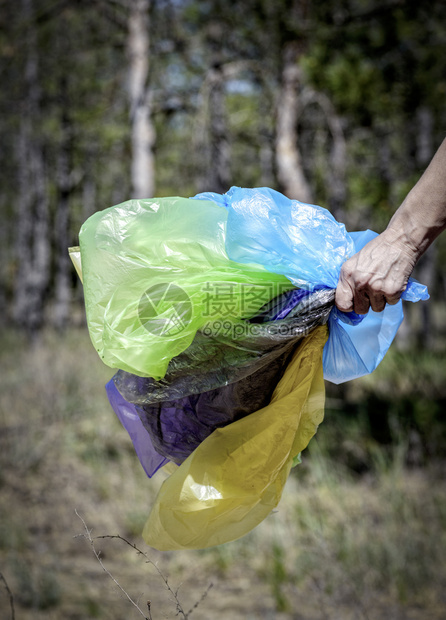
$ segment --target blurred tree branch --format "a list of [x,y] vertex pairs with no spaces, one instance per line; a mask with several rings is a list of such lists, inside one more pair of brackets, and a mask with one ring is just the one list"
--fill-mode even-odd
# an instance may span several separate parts
[[15,615],[14,598],[11,590],[10,589],[8,584],[3,574],[0,571],[0,580],[3,581],[6,590],[9,598],[11,613],[11,620],[15,620]]
[[91,531],[87,526],[83,518],[76,510],[75,513],[81,521],[84,527],[85,533],[80,535],[88,541],[95,556],[101,567],[125,596],[128,600],[146,620],[152,620],[151,611],[151,601],[147,600],[148,616],[142,610],[106,567],[102,561],[100,553],[95,547],[94,540],[99,539],[116,539],[120,540],[133,549],[140,555],[144,557],[146,564],[152,565],[163,581],[167,590],[173,597],[176,607],[177,615],[181,616],[184,620],[187,620],[198,606],[206,597],[213,585],[211,582],[208,587],[204,592],[201,597],[192,607],[189,611],[185,611],[178,597],[178,589],[173,590],[168,581],[168,579],[155,563],[149,558],[147,554],[138,548],[135,544],[130,542],[120,535],[103,535],[92,538]]

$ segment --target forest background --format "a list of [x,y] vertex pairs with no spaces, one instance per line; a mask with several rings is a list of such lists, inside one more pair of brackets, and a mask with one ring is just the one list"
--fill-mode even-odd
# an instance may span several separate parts
[[[443,1],[365,0],[0,0],[0,219],[1,390],[0,399],[0,570],[25,618],[122,617],[112,593],[99,594],[92,584],[100,581],[100,567],[90,584],[87,550],[60,541],[80,527],[72,513],[77,501],[95,522],[137,536],[147,507],[147,487],[127,440],[104,400],[102,385],[111,374],[90,351],[83,308],[82,287],[70,263],[66,248],[76,244],[79,227],[91,213],[134,197],[192,196],[201,191],[226,192],[230,186],[275,188],[290,197],[327,207],[350,230],[381,230],[424,170],[446,133],[446,5]],[[414,275],[430,289],[430,301],[404,305],[406,318],[386,359],[372,376],[339,387],[327,384],[326,420],[302,468],[300,497],[306,497],[308,512],[285,497],[296,520],[255,535],[256,560],[248,543],[192,556],[164,556],[166,571],[183,580],[191,565],[203,576],[213,567],[228,606],[228,583],[245,588],[229,609],[233,618],[438,617],[444,617],[446,574],[439,560],[445,543],[446,495],[443,456],[446,440],[445,286],[446,238],[440,237],[420,261]],[[200,607],[210,605],[202,617],[220,617],[212,591]],[[303,551],[289,550],[290,527],[297,544],[304,539]],[[126,565],[122,555],[109,554],[118,567]],[[8,588],[3,589],[0,602],[8,610]],[[264,582],[271,587],[264,600]]]

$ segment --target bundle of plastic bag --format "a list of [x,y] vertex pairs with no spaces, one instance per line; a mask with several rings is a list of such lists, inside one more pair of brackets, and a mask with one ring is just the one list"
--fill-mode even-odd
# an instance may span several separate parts
[[[387,351],[403,317],[401,301],[378,314],[371,311],[365,316],[340,313],[334,307],[334,292],[342,263],[375,235],[371,231],[350,234],[323,208],[290,200],[273,190],[232,188],[226,195],[200,194],[193,199],[171,198],[129,201],[93,215],[81,228],[78,270],[83,276],[88,326],[93,343],[104,362],[120,370],[106,387],[110,402],[129,433],[145,471],[150,476],[168,461],[180,465],[161,489],[144,532],[145,540],[159,549],[204,547],[241,537],[265,517],[278,502],[292,462],[308,442],[322,418],[324,391],[322,376],[337,383],[372,372]],[[412,301],[428,298],[426,288],[411,281],[404,296]]]
[[285,483],[294,461],[307,445],[323,418],[324,404],[324,389],[321,354],[326,338],[326,327],[318,327],[305,339],[295,353],[273,394],[269,405],[231,424],[213,432],[162,485],[142,534],[148,544],[162,550],[203,548],[224,543],[241,537],[262,521],[279,503]]
[[[250,321],[234,323],[235,334],[217,334],[216,330],[197,334],[189,348],[170,363],[165,377],[160,381],[120,371],[114,377],[114,385],[125,399],[136,406],[138,414],[158,453],[180,465],[207,436],[220,427],[225,426],[269,404],[274,390],[282,376],[297,346],[315,327],[326,323],[332,306],[332,291],[322,290],[294,296],[294,305],[283,319],[267,320],[268,315],[258,315],[255,322]],[[293,301],[283,297],[281,306]]]

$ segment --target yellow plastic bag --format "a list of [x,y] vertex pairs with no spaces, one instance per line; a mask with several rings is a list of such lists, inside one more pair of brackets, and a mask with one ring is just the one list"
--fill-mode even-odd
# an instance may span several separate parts
[[201,443],[180,467],[163,483],[144,529],[143,536],[148,545],[160,550],[194,549],[210,547],[234,540],[246,534],[262,521],[278,504],[294,458],[306,447],[323,419],[325,394],[322,366],[322,351],[327,338],[327,327],[323,326],[316,329],[302,341],[274,392],[269,405],[238,421],[216,431]]

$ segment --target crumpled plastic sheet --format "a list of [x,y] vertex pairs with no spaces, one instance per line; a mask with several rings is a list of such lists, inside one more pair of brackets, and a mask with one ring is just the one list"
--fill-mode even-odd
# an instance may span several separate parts
[[[115,382],[122,395],[128,400],[138,405],[170,400],[216,388],[240,379],[258,370],[276,356],[280,355],[289,344],[309,334],[312,329],[321,324],[326,323],[334,302],[334,290],[323,289],[314,292],[294,295],[283,295],[280,300],[273,300],[270,307],[262,310],[257,316],[250,320],[229,323],[227,331],[209,324],[205,334],[198,331],[192,344],[183,352],[170,361],[165,376],[160,380],[140,376],[120,370],[115,377]],[[285,315],[283,319],[270,319],[270,312]]]
[[[269,188],[245,189],[233,187],[224,195],[205,193],[191,199],[173,198],[129,201],[93,215],[80,230],[80,255],[72,255],[78,272],[83,275],[88,326],[93,343],[105,364],[120,369],[106,388],[111,404],[128,432],[148,476],[171,460],[179,465],[161,489],[144,530],[145,541],[159,549],[202,548],[238,538],[260,522],[279,501],[292,462],[309,441],[323,417],[324,377],[337,384],[373,371],[388,350],[403,317],[401,301],[379,313],[340,313],[334,306],[334,293],[342,263],[377,234],[370,231],[350,233],[325,209],[291,200]],[[156,330],[172,320],[172,284],[190,304],[189,310],[175,306],[176,318],[181,329],[167,333]],[[166,293],[156,304],[155,321],[152,310],[142,320],[141,303],[154,288]],[[412,301],[428,298],[427,288],[411,280],[402,298]],[[205,310],[209,287],[215,284],[218,311],[208,321]],[[229,310],[220,285],[236,286],[236,294]],[[251,306],[243,305],[244,286],[253,292]]]
[[[287,293],[275,300],[251,321],[268,321],[259,323],[247,322],[243,325],[245,334],[235,341],[229,335],[212,337],[197,333],[192,345],[182,354],[170,362],[166,375],[162,381],[139,377],[120,370],[114,377],[114,383],[125,401],[133,403],[144,427],[149,434],[155,450],[160,454],[179,464],[208,436],[216,429],[227,425],[269,404],[271,396],[298,342],[318,326],[326,323],[333,304],[334,291],[325,290]],[[269,321],[273,316],[284,316],[285,318]],[[250,331],[255,328],[255,335]]]
[[[160,379],[165,375],[169,362],[190,346],[197,332],[210,322],[214,324],[238,321],[254,316],[263,305],[283,292],[295,288],[286,277],[266,271],[263,266],[239,264],[229,259],[225,249],[227,210],[211,202],[180,198],[158,198],[149,200],[131,200],[92,215],[83,225],[79,234],[86,312],[90,337],[100,357],[106,364],[138,375]],[[177,329],[163,330],[166,325]],[[175,294],[183,297],[175,300]]]
[[[197,332],[206,326],[207,285],[215,283],[237,286],[237,293],[230,302],[235,306],[230,309],[222,302],[212,321],[239,321],[255,315],[263,304],[294,285],[309,290],[336,287],[342,263],[377,234],[370,231],[350,233],[324,208],[291,200],[276,191],[266,188],[248,189],[233,187],[224,195],[205,193],[192,199],[168,198],[130,201],[94,214],[81,226],[80,241],[86,310],[90,336],[104,364],[139,375],[163,379],[170,361],[190,346]],[[351,317],[334,309],[330,318],[330,335],[324,355],[325,378],[335,383],[347,381],[372,372],[385,355],[403,318],[402,301],[394,306],[387,306],[382,313],[369,312],[360,323],[352,327]],[[141,319],[141,301],[148,289],[160,287],[163,291],[171,285],[179,286],[192,304],[190,320],[184,321],[184,316],[176,317],[185,328],[169,335],[153,333]],[[427,288],[411,280],[402,298],[414,301],[428,298]],[[157,309],[157,321],[160,326],[173,315],[171,299],[167,293]],[[243,290],[247,285],[254,292],[250,308],[243,307]]]
[[[228,210],[226,248],[229,258],[240,263],[263,265],[270,272],[284,274],[294,285],[312,290],[323,287],[336,288],[343,262],[378,234],[369,230],[348,233],[342,223],[336,221],[328,210],[316,205],[311,205],[292,200],[274,190],[267,188],[248,188],[231,187],[227,194],[203,193],[193,197],[198,200],[211,200]],[[324,377],[331,382],[339,384],[371,373],[382,360],[393,340],[403,319],[403,309],[401,300],[394,306],[387,305],[381,313],[371,311],[359,317],[353,313],[342,313],[334,307],[329,322],[329,338],[324,351]],[[426,287],[411,278],[401,299],[413,302],[429,299],[429,295]]]
[[228,542],[244,535],[261,522],[277,506],[290,470],[296,458],[306,447],[323,419],[325,393],[322,366],[322,350],[327,337],[326,325],[312,331],[297,348],[273,394],[269,404],[247,416],[212,433],[163,483],[143,531],[143,536],[147,544],[160,550],[203,548]]
[[343,262],[355,252],[354,244],[344,225],[336,220],[327,209],[288,198],[279,192],[269,188],[242,188],[233,186],[223,195],[210,192],[198,194],[193,199],[214,202],[228,211],[226,242],[226,250],[230,259],[242,264],[252,264],[263,265],[268,271],[286,276],[295,286],[311,290],[322,287],[336,288],[340,270]]
[[117,389],[112,378],[106,385],[106,392],[111,405],[121,423],[128,433],[132,441],[135,451],[142,466],[147,476],[152,477],[160,468],[169,463],[168,459],[164,457],[154,448],[150,435],[145,429],[135,406],[124,399]]

